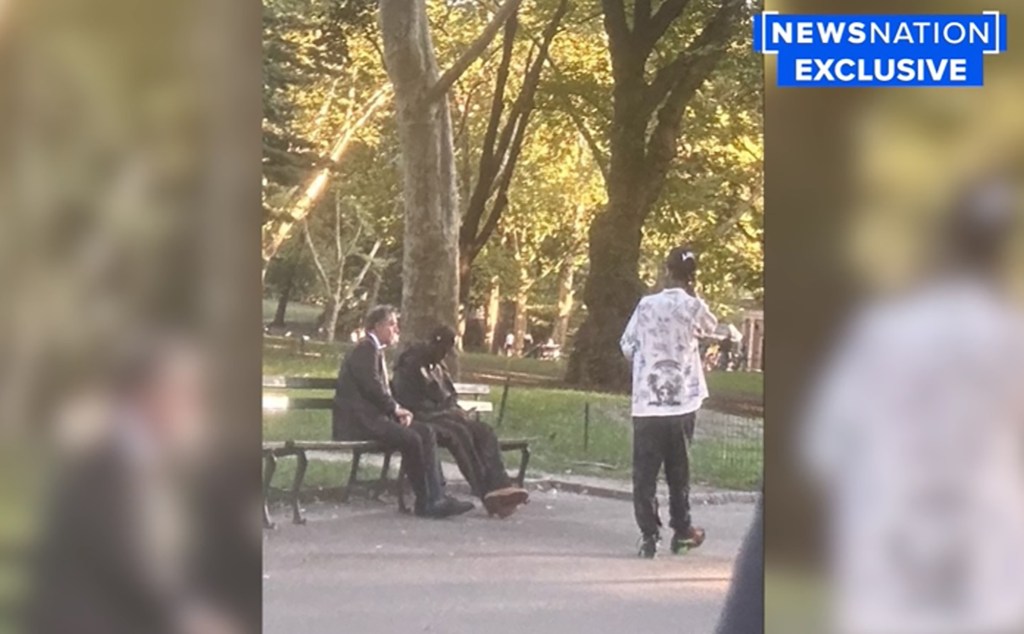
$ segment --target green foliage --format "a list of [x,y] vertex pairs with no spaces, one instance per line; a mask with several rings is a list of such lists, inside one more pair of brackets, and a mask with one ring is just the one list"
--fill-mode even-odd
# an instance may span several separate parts
[[[469,303],[479,307],[486,302],[491,280],[497,278],[506,300],[519,288],[527,289],[531,313],[550,321],[558,297],[557,270],[566,261],[576,267],[575,286],[578,298],[587,268],[588,226],[608,201],[601,166],[608,154],[613,90],[610,57],[599,2],[577,4],[564,19],[542,77],[524,147],[509,192],[509,205],[494,235],[474,263]],[[644,229],[641,276],[655,286],[664,252],[680,242],[693,243],[702,253],[701,291],[721,316],[740,303],[759,302],[763,294],[762,70],[749,42],[749,30],[745,26],[710,81],[696,95],[685,114],[679,157],[668,173],[662,194]],[[264,72],[265,220],[282,211],[371,95],[386,83],[372,4],[365,0],[267,0],[264,27]],[[386,108],[359,132],[331,179],[330,190],[309,218],[316,228],[330,221],[335,196],[365,213],[389,260],[380,291],[382,300],[397,301],[401,293],[401,197],[397,142],[391,113]],[[464,205],[472,189],[490,110],[502,43],[500,35],[454,86],[450,95],[459,183]],[[440,67],[451,65],[488,21],[494,6],[478,1],[456,3],[428,0],[428,13]],[[557,6],[557,0],[528,0],[521,6],[506,103],[517,95],[540,33]],[[651,71],[686,46],[717,1],[696,0],[658,43],[651,57]],[[279,292],[282,272],[294,262],[306,282],[317,279],[308,258],[293,259],[295,235],[266,274],[268,290]],[[319,300],[309,283],[300,294],[304,300]],[[330,232],[316,231],[317,243],[331,239]]]

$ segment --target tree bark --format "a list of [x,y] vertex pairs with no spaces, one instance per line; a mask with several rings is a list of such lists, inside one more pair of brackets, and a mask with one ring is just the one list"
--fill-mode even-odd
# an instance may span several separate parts
[[290,274],[280,295],[277,306],[274,318],[270,325],[274,327],[285,327],[286,312],[292,290],[294,286],[294,273]]
[[500,313],[501,302],[500,289],[500,285],[497,277],[493,277],[491,281],[485,320],[485,347],[493,353],[498,353],[498,346],[495,339]]
[[331,303],[326,310],[326,318],[324,326],[325,330],[325,340],[328,342],[334,342],[337,338],[337,327],[342,306],[342,302],[340,296],[340,291],[332,299]]
[[517,355],[521,355],[527,351],[524,348],[525,335],[527,331],[528,321],[528,295],[525,289],[521,289],[516,293],[515,304],[515,314],[513,331],[515,336],[515,341],[514,350]]
[[642,223],[627,212],[633,206],[618,200],[609,204],[608,210],[596,219],[591,229],[589,254],[591,270],[584,287],[584,301],[588,308],[587,316],[576,336],[568,369],[568,380],[577,386],[625,392],[629,387],[629,368],[619,349],[618,342],[631,312],[642,292],[638,271]]
[[570,320],[574,304],[574,296],[573,287],[575,270],[572,261],[566,261],[559,272],[558,287],[558,296],[557,313],[552,338],[555,344],[564,349],[566,343]]

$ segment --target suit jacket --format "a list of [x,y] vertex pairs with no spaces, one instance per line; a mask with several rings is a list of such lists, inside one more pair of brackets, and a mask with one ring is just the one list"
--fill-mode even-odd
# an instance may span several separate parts
[[418,416],[428,415],[452,408],[458,407],[458,397],[452,380],[443,362],[435,363],[431,360],[429,348],[426,344],[414,344],[401,354],[396,364],[393,385],[394,395],[398,402]]
[[333,437],[337,440],[350,439],[376,438],[388,426],[396,423],[395,414],[398,404],[391,395],[384,371],[385,358],[382,350],[378,349],[373,339],[366,336],[346,356],[340,368],[336,386],[332,426]]

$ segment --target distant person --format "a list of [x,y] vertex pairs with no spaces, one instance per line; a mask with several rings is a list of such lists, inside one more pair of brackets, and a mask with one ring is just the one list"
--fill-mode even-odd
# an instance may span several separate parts
[[387,373],[384,349],[397,340],[399,333],[396,311],[391,306],[377,306],[370,311],[365,321],[366,336],[346,355],[338,375],[333,416],[333,435],[335,439],[374,440],[401,452],[403,466],[411,484],[416,498],[414,509],[417,516],[440,518],[467,512],[473,508],[473,504],[445,496],[436,467],[436,438],[432,427],[414,422],[413,413],[400,406],[392,396]]
[[497,436],[490,426],[476,419],[458,405],[458,395],[444,362],[445,357],[454,350],[456,334],[451,328],[442,326],[435,329],[428,341],[412,345],[401,354],[396,364],[394,382],[394,394],[399,403],[413,412],[416,420],[432,427],[436,434],[438,444],[451,452],[474,494],[479,497],[490,514],[505,518],[528,500],[528,491],[514,486],[504,466]]
[[719,351],[720,355],[719,362],[719,369],[725,371],[731,370],[731,366],[734,343],[730,334],[722,339],[719,345]]
[[657,475],[664,464],[669,490],[671,525],[674,531],[670,550],[676,554],[701,546],[706,532],[692,524],[689,500],[690,469],[688,440],[692,435],[697,411],[708,394],[700,358],[697,331],[712,332],[718,325],[705,302],[698,298],[695,291],[697,255],[687,248],[679,246],[670,252],[665,265],[668,281],[664,291],[641,299],[619,341],[623,352],[632,363],[633,469],[633,493],[635,516],[641,532],[640,557],[653,558],[659,548],[661,523],[656,499]]
[[506,336],[504,342],[504,347],[503,347],[505,355],[510,357],[514,355],[515,349],[515,333],[509,332]]

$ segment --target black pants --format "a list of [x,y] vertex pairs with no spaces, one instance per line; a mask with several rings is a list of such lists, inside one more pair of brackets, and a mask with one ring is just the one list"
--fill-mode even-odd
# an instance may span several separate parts
[[511,486],[512,482],[508,475],[502,459],[499,442],[495,433],[489,425],[473,418],[471,414],[459,408],[452,408],[437,412],[418,415],[418,419],[433,428],[436,433],[437,444],[449,450],[474,494],[482,499],[488,492]]
[[643,535],[656,535],[660,533],[661,524],[656,493],[659,473],[663,464],[669,489],[670,525],[676,532],[686,532],[691,526],[689,495],[690,467],[689,462],[689,443],[692,439],[695,420],[695,412],[679,416],[653,417],[634,417],[633,454],[633,494],[635,518]]
[[377,420],[373,420],[371,425],[354,425],[352,437],[342,438],[348,440],[374,440],[399,452],[402,457],[402,464],[415,495],[417,508],[441,497],[442,485],[439,478],[439,471],[435,466],[437,461],[436,450],[437,440],[435,432],[430,426],[414,422],[410,427],[405,427],[389,417],[382,416]]

